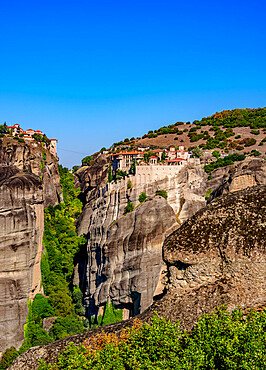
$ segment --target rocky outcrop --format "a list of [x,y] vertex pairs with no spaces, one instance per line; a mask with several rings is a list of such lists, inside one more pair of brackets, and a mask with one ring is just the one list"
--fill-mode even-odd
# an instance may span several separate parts
[[[83,255],[78,268],[80,279],[79,284],[83,288],[85,295],[85,301],[89,314],[96,314],[109,298],[118,307],[124,309],[124,318],[142,312],[152,303],[152,297],[162,291],[162,244],[165,237],[173,228],[177,228],[181,222],[205,205],[205,199],[201,193],[206,191],[202,185],[206,176],[199,164],[185,167],[177,176],[139,186],[129,186],[130,177],[111,184],[104,183],[105,176],[101,172],[97,178],[94,169],[90,175],[91,166],[78,173],[80,180],[82,173],[83,192],[87,194],[88,202],[85,206],[78,225],[79,234],[85,234],[88,240],[87,249],[87,256],[88,264],[84,265],[85,256]],[[124,212],[129,200],[135,205],[135,211],[124,217]],[[162,198],[155,197],[156,190],[165,190],[168,195],[167,201]],[[149,201],[140,205],[138,198],[142,192],[146,192]],[[108,171],[108,162],[104,165]],[[77,274],[74,283],[78,283]],[[85,186],[85,178],[89,179]]]
[[259,185],[266,185],[266,164],[265,160],[255,159],[246,159],[246,160],[234,166],[235,167],[230,166],[214,171],[213,175],[214,179],[209,182],[209,187],[213,190],[207,202],[211,202],[215,198],[221,195],[245,189],[251,187]]
[[[164,296],[153,303],[148,309],[137,317],[144,321],[149,321],[156,310],[160,316],[173,321],[179,321],[181,326],[188,330],[193,327],[202,313],[212,312],[215,307],[225,304],[232,310],[240,306],[245,311],[249,308],[262,309],[266,307],[266,225],[265,220],[266,186],[259,186],[228,194],[218,198],[187,221],[167,238],[163,247],[164,259],[168,267],[169,280],[167,286],[167,292]],[[39,357],[52,363],[70,341],[80,345],[85,339],[98,333],[102,330],[99,328],[58,341],[45,346],[33,348],[17,358],[10,369],[31,369],[37,367]],[[106,332],[120,332],[124,327],[131,326],[133,319],[103,327]]]
[[[172,209],[164,198],[158,196],[141,205],[132,212],[123,216],[107,227],[104,233],[100,233],[101,227],[92,223],[89,231],[88,252],[88,264],[86,274],[88,283],[88,287],[85,293],[85,298],[90,314],[97,314],[99,307],[104,305],[109,298],[117,308],[124,308],[124,317],[133,316],[146,309],[152,302],[154,295],[161,293],[160,282],[160,273],[163,267],[162,258],[162,245],[165,237],[177,227],[175,215]],[[109,213],[107,209],[105,216]]]
[[43,188],[40,178],[33,174],[19,172],[17,168],[10,166],[0,166],[0,173],[0,281],[0,329],[1,333],[0,346],[0,352],[11,346],[19,347],[24,339],[23,331],[23,327],[26,322],[27,314],[27,300],[33,298],[35,294],[41,291],[41,276],[40,265],[42,249],[43,221],[43,211],[44,207],[43,194]]
[[8,165],[15,166],[17,169],[26,173],[32,173],[41,178],[43,183],[44,202],[44,206],[55,205],[62,199],[60,182],[60,178],[58,170],[58,158],[53,155],[47,150],[42,147],[41,143],[35,142],[26,144],[19,142],[11,137],[0,138],[0,165]]

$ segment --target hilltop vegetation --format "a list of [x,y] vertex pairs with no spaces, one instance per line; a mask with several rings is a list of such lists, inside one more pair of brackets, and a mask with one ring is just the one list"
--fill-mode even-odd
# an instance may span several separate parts
[[208,117],[203,118],[200,120],[196,120],[192,123],[188,122],[177,122],[168,126],[163,126],[156,130],[151,130],[146,134],[141,137],[128,139],[128,138],[113,144],[111,151],[115,152],[125,148],[135,149],[139,146],[148,146],[155,149],[159,147],[166,148],[172,145],[185,145],[186,149],[192,149],[198,144],[202,149],[207,150],[218,149],[227,153],[234,151],[243,151],[248,152],[247,148],[252,147],[257,150],[259,145],[264,153],[265,152],[266,132],[266,108],[259,108],[257,109],[242,109],[226,110]]

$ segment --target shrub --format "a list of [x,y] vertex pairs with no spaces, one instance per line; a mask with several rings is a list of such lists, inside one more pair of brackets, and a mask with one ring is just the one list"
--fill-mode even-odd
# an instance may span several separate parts
[[253,138],[247,138],[243,140],[243,143],[245,147],[249,147],[255,144],[256,144],[256,140]]
[[192,153],[194,157],[200,158],[203,154],[201,149],[197,146],[193,149]]
[[166,199],[168,198],[168,195],[166,191],[164,190],[157,190],[156,193],[156,195],[158,195]]
[[214,150],[212,153],[212,156],[216,158],[217,160],[220,156],[220,152],[218,150]]
[[19,355],[19,353],[13,345],[12,347],[8,348],[3,354],[1,361],[1,364],[3,369],[7,369],[12,363]]
[[262,154],[260,152],[256,150],[252,150],[251,153],[253,156],[259,156]]
[[68,316],[64,318],[58,318],[55,320],[53,325],[49,332],[49,334],[53,339],[54,340],[62,339],[68,336],[80,333],[85,331],[83,323],[81,319],[77,317],[73,316]]
[[254,129],[249,132],[254,135],[259,135],[260,134],[260,130],[254,130]]
[[134,206],[132,202],[129,200],[128,201],[126,208],[125,206],[124,214],[127,214],[133,211],[134,210]]
[[145,200],[146,202],[147,196],[145,192],[142,192],[139,196],[138,200],[139,200],[140,203],[143,203]]
[[132,183],[130,179],[129,178],[127,185],[127,189],[132,189]]
[[87,156],[82,159],[82,164],[83,166],[86,165],[90,166],[91,165],[94,163],[94,157],[90,156]]

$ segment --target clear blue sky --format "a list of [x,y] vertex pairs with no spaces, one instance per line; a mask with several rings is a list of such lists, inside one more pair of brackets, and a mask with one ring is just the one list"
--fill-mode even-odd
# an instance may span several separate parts
[[51,138],[58,138],[60,162],[69,167],[80,163],[81,158],[126,137],[140,136],[150,130],[179,121],[192,121],[225,109],[266,106],[266,0],[240,1],[189,1],[167,0],[153,1],[61,0],[15,1],[0,1],[1,32],[0,41],[1,50],[0,67],[0,102],[1,122],[20,123],[23,128],[41,129]]

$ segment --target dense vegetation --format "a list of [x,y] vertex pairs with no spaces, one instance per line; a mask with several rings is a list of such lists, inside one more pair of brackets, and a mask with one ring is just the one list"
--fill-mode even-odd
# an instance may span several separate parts
[[150,324],[144,324],[136,319],[133,328],[125,329],[118,337],[115,333],[107,334],[103,332],[97,336],[77,347],[72,344],[59,356],[56,365],[46,365],[42,360],[38,370],[99,369],[114,369],[118,370],[143,369],[234,369],[262,369],[266,367],[266,312],[250,312],[245,319],[241,310],[235,310],[231,315],[224,306],[211,314],[203,315],[195,327],[191,332],[181,331],[178,325],[155,316]]
[[245,159],[245,155],[244,154],[240,154],[236,153],[223,157],[225,158],[217,158],[217,161],[214,161],[204,166],[204,168],[205,172],[209,173],[218,168],[223,167],[230,165],[233,165],[235,161],[241,161]]

